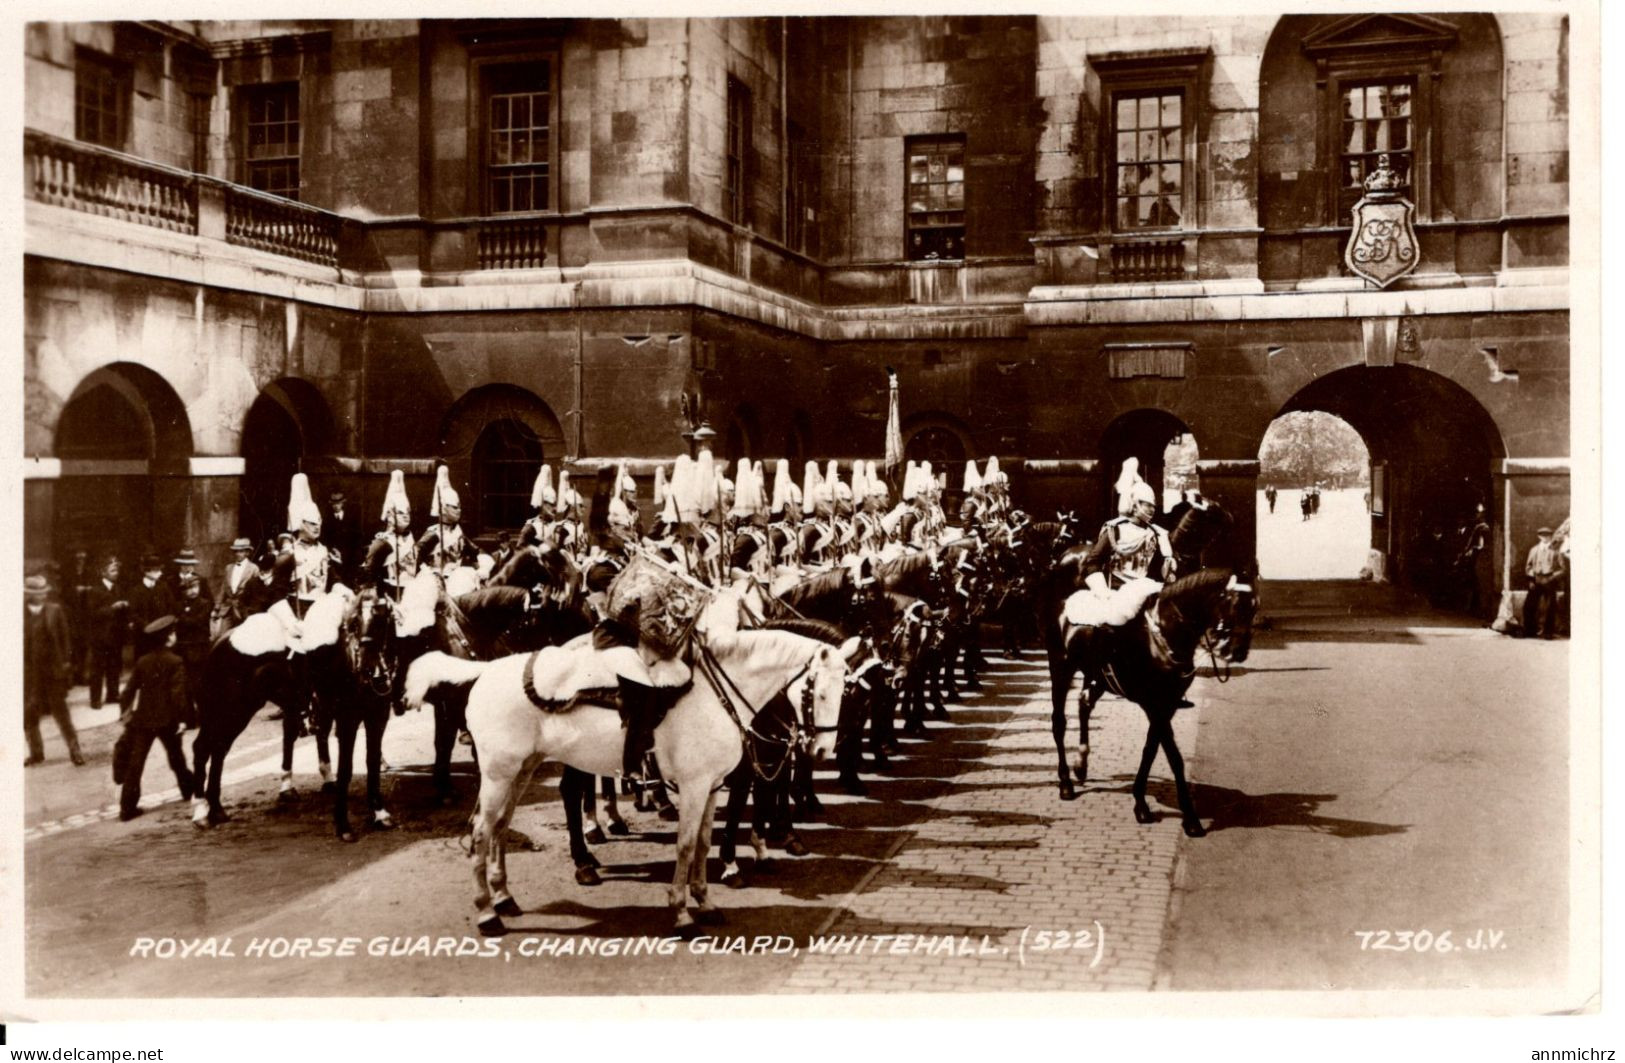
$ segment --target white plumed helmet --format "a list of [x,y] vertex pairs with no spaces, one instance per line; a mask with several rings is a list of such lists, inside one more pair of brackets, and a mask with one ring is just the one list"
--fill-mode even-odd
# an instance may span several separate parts
[[410,516],[411,508],[405,487],[403,471],[396,469],[391,472],[390,479],[386,492],[380,519],[387,521],[397,512]]
[[540,509],[543,505],[557,503],[558,497],[552,485],[552,471],[549,465],[543,464],[534,483],[530,501],[532,507]]
[[312,497],[307,476],[302,473],[295,473],[291,479],[288,512],[288,526],[290,530],[296,529],[303,523],[312,523],[320,526],[322,522],[321,514]]

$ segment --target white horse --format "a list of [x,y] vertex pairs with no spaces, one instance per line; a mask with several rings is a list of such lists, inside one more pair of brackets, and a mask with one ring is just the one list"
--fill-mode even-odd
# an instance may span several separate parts
[[[687,908],[691,891],[700,919],[720,919],[708,898],[706,873],[717,792],[744,755],[744,735],[752,732],[768,741],[798,744],[820,759],[833,750],[848,659],[858,642],[839,648],[783,631],[732,631],[724,624],[694,634],[691,643],[692,681],[654,731],[654,748],[663,778],[678,791],[680,801],[676,859],[668,900],[678,930],[695,924]],[[470,685],[466,721],[480,755],[481,787],[471,826],[479,928],[487,936],[506,932],[501,917],[522,914],[508,890],[503,839],[518,800],[542,761],[551,759],[594,775],[612,775],[621,768],[625,732],[618,711],[595,702],[618,682],[608,655],[579,644],[478,663],[431,652],[412,664],[406,682],[407,703],[418,706],[435,685]]]

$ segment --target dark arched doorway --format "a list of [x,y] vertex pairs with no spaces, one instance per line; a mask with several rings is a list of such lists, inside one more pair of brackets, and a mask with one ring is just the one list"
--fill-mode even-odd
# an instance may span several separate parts
[[[1492,418],[1471,394],[1448,378],[1419,367],[1402,365],[1386,367],[1351,366],[1316,378],[1293,395],[1277,414],[1320,410],[1342,419],[1357,432],[1369,450],[1371,466],[1371,547],[1383,554],[1383,567],[1389,580],[1416,590],[1433,591],[1441,570],[1458,556],[1461,537],[1473,524],[1476,507],[1482,505],[1493,532],[1492,548],[1476,569],[1480,613],[1491,613],[1505,558],[1499,489],[1492,472],[1507,452]],[[1444,596],[1443,604],[1466,605],[1468,588],[1456,587]]]
[[1177,416],[1160,409],[1138,409],[1123,414],[1109,424],[1102,436],[1100,447],[1101,463],[1100,477],[1104,492],[1103,512],[1114,517],[1119,509],[1115,486],[1125,461],[1131,457],[1138,459],[1140,476],[1156,491],[1159,512],[1166,512],[1177,499],[1181,490],[1195,488],[1196,442],[1187,425]]
[[[241,451],[245,464],[239,492],[238,535],[247,537],[257,545],[286,530],[288,494],[292,475],[301,471],[309,472],[310,459],[329,452],[332,425],[326,402],[313,384],[298,378],[284,378],[267,385],[250,407],[243,424]],[[320,493],[319,485],[313,485],[313,491]]]
[[517,528],[533,515],[530,499],[537,473],[545,458],[544,447],[534,430],[520,421],[508,417],[489,422],[475,442],[471,465],[471,486],[475,507],[464,506],[465,512],[475,527],[491,530]]
[[529,390],[506,384],[493,384],[470,390],[446,413],[441,434],[441,460],[447,465],[452,484],[461,496],[463,526],[474,535],[488,535],[520,526],[532,513],[528,500],[541,463],[564,460],[564,439],[560,423],[549,406]]
[[130,566],[146,550],[170,551],[185,541],[188,463],[192,450],[192,436],[185,408],[168,383],[151,369],[128,363],[116,363],[89,374],[72,393],[58,420],[53,449],[63,465],[52,502],[53,542],[64,547],[83,548],[99,554],[116,554]]

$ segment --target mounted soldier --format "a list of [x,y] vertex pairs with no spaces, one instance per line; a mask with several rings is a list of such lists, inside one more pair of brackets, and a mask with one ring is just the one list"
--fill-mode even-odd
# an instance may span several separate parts
[[295,534],[291,548],[277,557],[269,575],[270,599],[273,608],[285,602],[294,620],[302,620],[311,605],[327,592],[334,562],[332,550],[321,542],[322,514],[312,498],[305,473],[295,474],[291,483],[288,513],[289,529]]
[[833,561],[836,534],[833,522],[833,499],[830,487],[821,476],[816,462],[809,461],[805,469],[803,495],[801,510],[803,519],[798,534],[799,555],[804,566],[828,567]]
[[530,502],[537,513],[522,526],[518,544],[520,548],[536,545],[544,545],[554,548],[563,548],[569,536],[567,523],[558,519],[558,495],[553,486],[551,467],[543,464],[533,485]]
[[800,554],[799,518],[803,494],[791,477],[788,459],[779,459],[775,471],[771,509],[771,522],[768,529],[775,571],[784,568],[799,570]]
[[772,548],[766,528],[767,508],[758,474],[749,462],[742,462],[738,474],[734,501],[727,514],[731,529],[728,568],[730,580],[753,578],[765,583],[772,578]]
[[986,486],[973,460],[967,460],[964,475],[963,489],[965,497],[960,507],[959,518],[961,526],[968,531],[978,527],[992,518],[992,507],[986,491]]
[[393,470],[380,517],[386,525],[372,543],[366,556],[364,584],[376,589],[380,596],[398,603],[404,586],[417,574],[419,562],[417,541],[411,533],[411,510],[404,483],[404,474],[399,470]]
[[1137,458],[1127,459],[1117,485],[1120,515],[1105,524],[1083,562],[1084,582],[1092,594],[1074,596],[1068,603],[1068,617],[1074,624],[1119,627],[1138,615],[1147,600],[1174,578],[1177,568],[1167,530],[1151,522],[1156,512],[1155,490],[1139,476]]
[[444,580],[460,565],[477,569],[479,550],[465,535],[460,525],[460,497],[450,483],[448,467],[441,464],[438,468],[431,504],[431,516],[433,522],[420,539],[418,545],[418,556]]

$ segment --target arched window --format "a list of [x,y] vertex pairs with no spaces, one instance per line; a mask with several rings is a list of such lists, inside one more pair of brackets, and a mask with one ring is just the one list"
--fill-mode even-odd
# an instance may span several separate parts
[[517,528],[534,513],[529,500],[535,478],[544,459],[543,445],[532,428],[517,420],[505,418],[490,422],[479,435],[473,451],[471,486],[477,501],[478,526],[485,532]]

